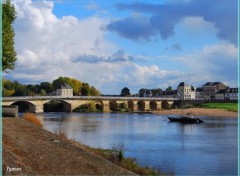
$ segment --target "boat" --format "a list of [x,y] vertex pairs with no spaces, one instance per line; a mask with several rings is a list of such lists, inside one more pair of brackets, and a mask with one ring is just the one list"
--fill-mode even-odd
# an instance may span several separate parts
[[204,121],[196,117],[186,116],[181,116],[179,117],[169,117],[167,118],[171,121],[169,122],[176,122],[188,124],[192,124],[196,123],[194,124],[203,123]]
[[181,101],[182,103],[182,107],[181,105],[182,113],[180,117],[169,117],[167,118],[171,121],[169,122],[177,122],[185,124],[196,124],[203,123],[204,121],[198,118],[195,114],[191,112],[192,113],[188,113],[185,115],[183,115],[183,100]]

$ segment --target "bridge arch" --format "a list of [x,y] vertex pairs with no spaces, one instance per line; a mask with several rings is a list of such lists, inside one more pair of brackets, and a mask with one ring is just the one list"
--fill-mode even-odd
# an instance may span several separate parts
[[127,100],[128,107],[130,111],[134,111],[134,101],[133,100],[129,100],[128,102]]
[[43,106],[43,112],[71,112],[71,103],[68,102],[64,100],[60,99],[52,99],[54,100],[50,100],[44,103]]
[[149,106],[151,110],[157,110],[157,102],[153,100],[149,102]]
[[32,112],[32,113],[36,112],[36,108],[35,104],[31,103],[33,102],[27,101],[17,101],[11,104],[12,105],[17,105],[18,107],[18,112],[22,113],[27,112]]
[[94,100],[95,102],[96,109],[102,112],[104,111],[104,104],[102,100]]
[[143,100],[141,100],[137,102],[137,109],[140,111],[145,111],[145,101]]
[[163,100],[165,101],[162,101],[161,105],[162,109],[170,109],[170,105],[168,101],[167,100]]

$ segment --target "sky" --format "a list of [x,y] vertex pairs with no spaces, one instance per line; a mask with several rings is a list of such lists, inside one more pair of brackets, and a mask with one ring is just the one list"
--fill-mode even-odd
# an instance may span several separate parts
[[2,74],[5,78],[18,81],[24,84],[38,84],[45,81],[51,82],[61,76],[75,78],[81,81],[86,82],[100,90],[102,94],[120,94],[123,87],[128,87],[133,95],[143,88],[151,89],[156,88],[166,89],[169,85],[175,89],[180,82],[184,82],[198,88],[207,82],[220,81],[231,87],[237,87],[238,61],[237,20],[237,0],[137,0],[133,1],[127,0],[51,0],[47,1],[37,0],[11,0],[17,12],[17,18],[14,23],[15,37],[15,47],[17,54],[17,61],[15,65],[15,70]]

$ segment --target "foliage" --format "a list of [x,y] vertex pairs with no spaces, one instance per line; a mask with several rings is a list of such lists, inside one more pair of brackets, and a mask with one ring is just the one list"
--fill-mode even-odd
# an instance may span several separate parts
[[172,87],[170,85],[167,89],[166,87],[166,92],[170,92],[173,91]]
[[90,150],[93,150],[94,153],[98,154],[109,161],[134,173],[141,175],[165,175],[157,171],[156,171],[148,167],[142,167],[138,164],[134,158],[129,158],[124,156],[124,149],[122,145],[121,145],[119,149],[119,146],[113,146],[112,150],[96,149],[91,148]]
[[162,91],[163,90],[159,88],[151,89],[145,89],[143,88],[139,90],[139,97],[143,97],[144,96],[144,92],[148,92],[147,91],[151,92],[153,97],[159,95]]
[[94,101],[89,102],[91,103],[81,105],[73,110],[73,112],[98,112],[101,111],[96,108],[96,105]]
[[207,108],[220,109],[224,109],[229,111],[238,112],[238,103],[205,103],[198,106],[201,108]]
[[118,111],[122,112],[126,112],[129,111],[128,104],[125,102],[121,103],[118,105]]
[[55,80],[54,79],[52,83],[48,82],[43,82],[39,84],[34,84],[36,85],[29,84],[27,85],[21,84],[17,81],[12,82],[3,78],[2,83],[2,91],[3,96],[40,96],[51,95],[56,88],[58,88],[63,84],[67,84],[73,88],[73,94],[76,95],[80,95],[82,91],[82,96],[99,96],[100,92],[93,86],[91,86],[87,83],[83,83],[77,80],[77,79],[65,77],[59,77],[59,78]]
[[130,96],[131,95],[130,90],[129,88],[125,87],[121,90],[121,92],[120,96]]
[[25,113],[23,116],[24,119],[38,126],[42,127],[42,124],[40,120],[38,119],[37,118],[34,114],[30,113]]
[[14,47],[14,35],[13,23],[16,18],[16,12],[14,7],[11,3],[10,0],[4,0],[2,6],[2,71],[7,71],[7,69],[13,70],[14,69],[14,65],[16,61],[16,53]]

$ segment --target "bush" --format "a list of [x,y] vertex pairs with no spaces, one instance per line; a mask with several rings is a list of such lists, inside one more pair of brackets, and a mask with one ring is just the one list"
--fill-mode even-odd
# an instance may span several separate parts
[[34,114],[30,113],[25,113],[23,116],[24,119],[38,126],[42,127],[42,124],[40,120],[38,119],[37,118]]

